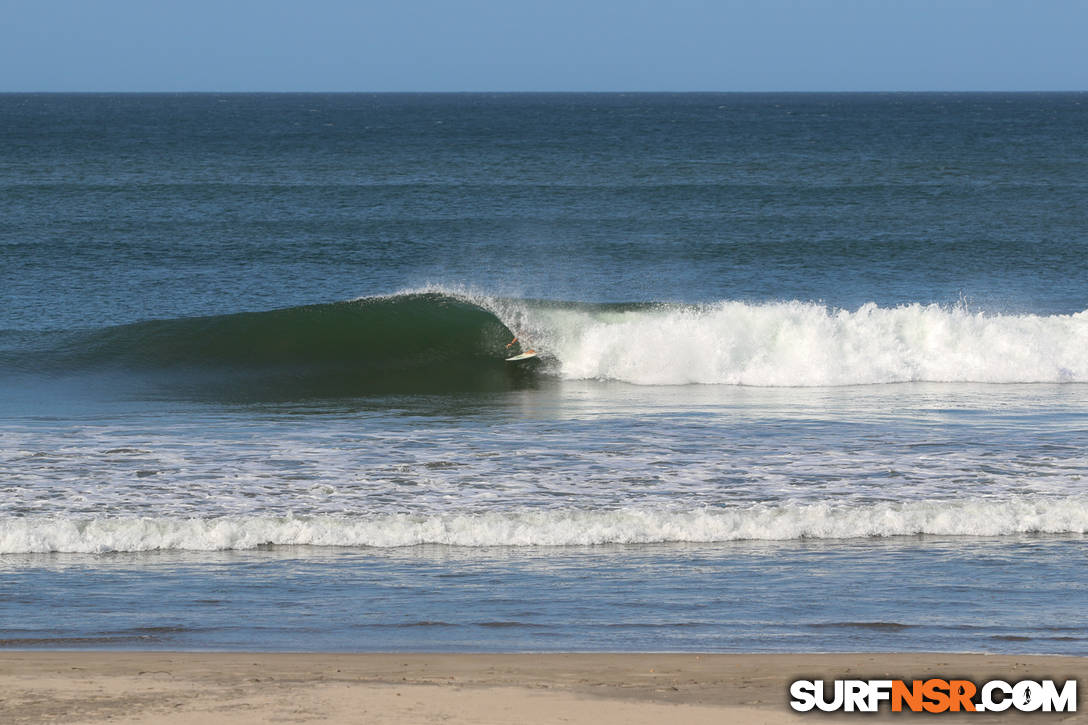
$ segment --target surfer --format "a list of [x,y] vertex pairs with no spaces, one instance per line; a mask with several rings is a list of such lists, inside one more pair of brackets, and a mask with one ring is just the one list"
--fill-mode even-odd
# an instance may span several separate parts
[[[509,361],[518,361],[536,357],[536,351],[533,349],[527,349],[519,355],[506,359]],[[508,349],[520,340],[516,335],[505,347]]]

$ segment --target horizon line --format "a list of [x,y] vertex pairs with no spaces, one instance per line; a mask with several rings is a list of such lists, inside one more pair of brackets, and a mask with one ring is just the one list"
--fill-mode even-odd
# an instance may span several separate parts
[[242,95],[265,94],[296,95],[312,94],[335,95],[507,95],[595,95],[692,95],[823,94],[1001,94],[1088,93],[1088,89],[1054,89],[913,89],[885,90],[876,89],[848,90],[605,90],[201,90],[197,89],[173,90],[0,90],[0,95],[100,95],[104,94],[123,95]]

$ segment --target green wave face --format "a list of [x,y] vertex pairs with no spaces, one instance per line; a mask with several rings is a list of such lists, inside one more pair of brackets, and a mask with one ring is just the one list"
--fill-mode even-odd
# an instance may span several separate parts
[[261,312],[143,322],[78,334],[49,356],[48,366],[56,372],[103,370],[148,373],[160,383],[218,396],[261,397],[335,396],[381,392],[433,392],[507,389],[524,383],[525,373],[504,362],[512,332],[489,311],[465,301],[436,292],[315,305]]

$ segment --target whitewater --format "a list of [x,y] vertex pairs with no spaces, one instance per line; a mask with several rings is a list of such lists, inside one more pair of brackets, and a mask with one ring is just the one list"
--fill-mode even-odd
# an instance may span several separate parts
[[599,546],[609,544],[696,543],[911,536],[920,535],[990,537],[1023,534],[1088,534],[1088,498],[1081,496],[1060,498],[1018,497],[1000,501],[983,498],[844,506],[831,504],[755,505],[716,510],[670,511],[636,507],[602,511],[536,510],[450,514],[431,517],[403,514],[376,517],[318,516],[189,518],[0,518],[0,553],[106,553],[110,552],[248,550],[264,546],[401,547],[429,544],[463,547]]
[[1088,381],[1088,311],[1065,315],[995,314],[960,306],[915,303],[888,308],[870,302],[853,311],[802,301],[755,303],[728,300],[698,305],[659,303],[617,304],[555,303],[498,298],[470,291],[429,288],[430,292],[452,294],[490,310],[509,328],[521,334],[524,346],[535,347],[554,358],[552,369],[560,378],[613,380],[642,385],[712,384],[798,387],[917,382],[1042,383],[1075,383]]

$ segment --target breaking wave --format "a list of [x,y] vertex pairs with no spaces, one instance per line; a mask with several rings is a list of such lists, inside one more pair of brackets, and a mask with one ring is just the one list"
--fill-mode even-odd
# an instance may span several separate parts
[[886,309],[870,303],[852,311],[803,302],[752,303],[727,301],[703,305],[570,305],[497,301],[493,307],[506,324],[554,357],[554,371],[563,378],[615,380],[644,385],[717,384],[759,386],[829,386],[913,382],[1037,383],[1088,383],[1088,311],[1067,315],[999,315],[918,303]]
[[[289,394],[311,392],[332,396],[391,390],[403,391],[504,389],[542,372],[566,380],[610,380],[642,385],[702,384],[795,387],[917,382],[1023,383],[1088,383],[1088,311],[1068,315],[994,314],[937,305],[910,304],[886,309],[870,303],[852,311],[799,301],[758,303],[727,301],[708,304],[554,302],[489,296],[462,289],[429,288],[395,295],[269,311],[143,322],[81,333],[68,333],[49,349],[0,354],[0,367],[53,372],[94,369],[155,372],[179,382],[206,385],[209,379],[237,387],[255,387]],[[506,344],[514,334],[541,352],[545,365],[536,371],[505,364]]]
[[386,548],[428,544],[470,547],[515,546],[570,546],[680,542],[706,543],[756,540],[837,539],[922,535],[995,537],[1024,534],[1088,534],[1088,497],[1027,497],[999,500],[981,498],[855,505],[809,504],[784,504],[677,511],[629,507],[612,510],[561,509],[427,515],[393,514],[369,516],[324,515],[275,517],[255,515],[200,518],[92,517],[11,517],[0,519],[0,553],[72,552],[77,553],[130,552],[158,550],[244,550],[266,545],[291,545]]

